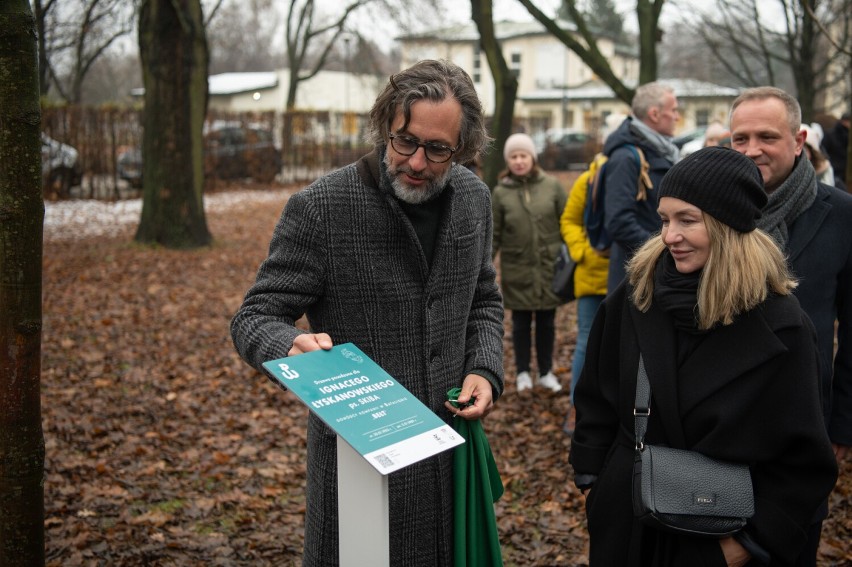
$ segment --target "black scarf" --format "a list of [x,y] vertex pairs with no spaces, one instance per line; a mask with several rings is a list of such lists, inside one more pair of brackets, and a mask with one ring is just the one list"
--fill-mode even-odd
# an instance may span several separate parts
[[757,220],[757,226],[772,236],[782,249],[786,249],[788,237],[788,230],[795,220],[812,205],[816,198],[817,192],[817,177],[810,160],[804,157],[804,152],[796,160],[793,170],[781,185],[768,195],[768,202],[763,208],[761,218]]
[[671,315],[676,329],[694,334],[704,333],[698,328],[697,313],[697,292],[700,278],[701,270],[686,274],[680,273],[676,268],[675,262],[669,251],[664,251],[657,263],[655,271],[655,282],[653,296],[653,301],[664,311]]

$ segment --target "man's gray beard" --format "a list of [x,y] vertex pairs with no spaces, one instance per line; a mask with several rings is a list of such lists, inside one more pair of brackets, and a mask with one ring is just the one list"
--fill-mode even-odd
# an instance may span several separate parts
[[400,200],[406,203],[415,205],[424,203],[433,199],[440,195],[446,186],[452,171],[452,166],[441,176],[427,181],[422,187],[414,188],[401,181],[398,174],[406,172],[405,169],[391,169],[390,160],[386,153],[384,162],[396,197]]

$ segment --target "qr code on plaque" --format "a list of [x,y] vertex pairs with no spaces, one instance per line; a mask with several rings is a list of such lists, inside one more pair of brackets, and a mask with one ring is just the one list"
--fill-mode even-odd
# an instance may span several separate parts
[[382,467],[387,468],[393,466],[393,461],[385,454],[379,454],[375,456],[377,461]]

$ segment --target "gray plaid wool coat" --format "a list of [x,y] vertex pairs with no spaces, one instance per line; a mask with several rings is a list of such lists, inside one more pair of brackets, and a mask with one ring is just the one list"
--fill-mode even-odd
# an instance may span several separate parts
[[[306,313],[312,332],[328,332],[335,344],[353,342],[440,417],[449,422],[450,416],[444,406],[447,390],[461,385],[465,375],[475,369],[490,372],[495,398],[503,391],[503,309],[491,257],[492,222],[489,189],[465,167],[453,166],[431,265],[427,261],[413,227],[393,195],[381,165],[382,147],[361,160],[327,175],[291,197],[275,229],[267,256],[231,325],[233,341],[242,358],[261,371],[263,362],[286,356],[298,332],[294,322]],[[452,450],[393,473],[389,476],[391,564],[410,567],[452,565],[453,525],[452,498]],[[338,565],[336,437],[313,413],[308,421],[307,499],[304,560],[305,566]]]

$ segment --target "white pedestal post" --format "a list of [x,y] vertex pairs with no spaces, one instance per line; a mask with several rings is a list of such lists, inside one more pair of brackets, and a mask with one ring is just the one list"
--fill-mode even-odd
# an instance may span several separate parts
[[366,565],[377,567],[390,567],[388,478],[380,473],[338,435],[337,440],[338,475],[338,502],[340,563],[341,567],[362,567]]

